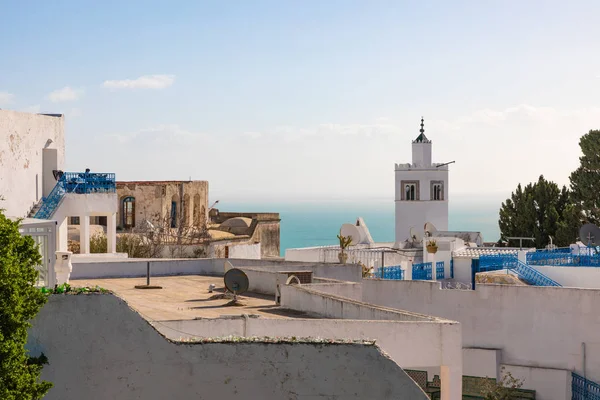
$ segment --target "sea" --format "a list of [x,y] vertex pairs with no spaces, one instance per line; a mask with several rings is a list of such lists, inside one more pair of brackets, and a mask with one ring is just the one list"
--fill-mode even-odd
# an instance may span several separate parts
[[[278,212],[281,218],[280,239],[281,255],[284,256],[286,249],[315,246],[330,245],[338,243],[337,236],[342,224],[355,222],[357,217],[363,217],[375,242],[394,242],[394,201],[363,201],[357,202],[343,201],[261,202],[233,202],[221,201],[217,207],[220,211],[243,212]],[[451,202],[449,206],[449,229],[459,231],[477,231],[481,232],[486,242],[499,240],[498,213],[500,204],[496,202],[483,201],[481,202]]]

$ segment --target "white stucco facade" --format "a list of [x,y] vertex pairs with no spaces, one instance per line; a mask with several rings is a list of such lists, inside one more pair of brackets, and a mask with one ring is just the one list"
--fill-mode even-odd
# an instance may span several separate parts
[[0,208],[4,208],[6,215],[17,217],[26,217],[31,208],[43,197],[49,194],[56,182],[52,173],[52,169],[64,169],[65,153],[64,119],[62,115],[53,116],[4,110],[0,110],[0,194],[5,200],[0,203]]
[[396,244],[410,239],[410,229],[413,228],[419,232],[423,232],[423,227],[426,222],[432,222],[439,231],[448,231],[448,166],[432,162],[432,143],[425,135],[422,120],[421,133],[412,144],[412,163],[395,164],[395,232]]

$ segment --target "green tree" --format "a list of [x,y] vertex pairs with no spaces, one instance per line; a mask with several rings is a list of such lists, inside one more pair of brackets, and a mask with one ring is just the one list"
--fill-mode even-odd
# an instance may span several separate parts
[[18,229],[20,221],[12,221],[5,217],[4,213],[0,209],[0,400],[32,400],[41,399],[51,387],[51,383],[38,381],[46,357],[30,358],[25,348],[29,323],[34,317],[46,301],[46,296],[33,286],[38,276],[35,266],[42,261],[36,245],[31,237],[21,236]]
[[600,130],[591,130],[581,138],[579,144],[583,154],[580,158],[580,167],[570,175],[570,183],[574,201],[582,208],[585,220],[592,223],[600,224]]
[[[560,189],[556,183],[547,180],[541,175],[537,182],[528,184],[524,188],[519,184],[509,199],[502,203],[499,213],[499,225],[501,233],[501,240],[506,241],[508,237],[535,237],[534,243],[524,242],[528,245],[542,248],[550,243],[549,237],[553,237],[553,243],[559,246],[566,246],[575,241],[579,224],[577,212],[577,208],[573,206],[570,193],[566,187]],[[511,242],[511,245],[515,245],[519,242]]]

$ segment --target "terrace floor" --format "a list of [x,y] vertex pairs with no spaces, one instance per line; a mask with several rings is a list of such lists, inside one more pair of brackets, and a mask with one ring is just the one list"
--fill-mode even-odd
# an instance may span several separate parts
[[[222,316],[249,314],[269,318],[308,318],[315,317],[305,313],[280,307],[275,304],[274,295],[269,296],[255,293],[246,293],[237,297],[245,304],[241,306],[223,306],[230,301],[226,299],[211,300],[210,296],[224,293],[223,277],[191,275],[181,276],[152,277],[150,285],[162,286],[162,289],[136,289],[135,285],[146,285],[146,278],[83,279],[70,281],[71,287],[96,286],[110,290],[125,301],[146,319],[151,321],[184,320],[199,318],[218,318]],[[216,287],[213,293],[208,293],[208,286],[213,283]]]

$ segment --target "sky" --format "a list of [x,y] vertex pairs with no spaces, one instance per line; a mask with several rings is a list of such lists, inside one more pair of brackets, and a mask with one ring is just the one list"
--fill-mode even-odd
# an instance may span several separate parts
[[578,139],[590,129],[600,129],[599,1],[382,1],[376,0],[232,1],[14,1],[0,0],[0,109],[66,114],[66,170],[116,172],[118,180],[209,180],[211,199],[281,201],[373,199],[394,201],[394,164],[411,162],[411,141],[417,137],[421,115],[425,118],[426,135],[433,141],[433,162],[457,161],[450,166],[450,200],[506,199],[518,184],[536,180],[540,174],[562,185],[578,164]]

